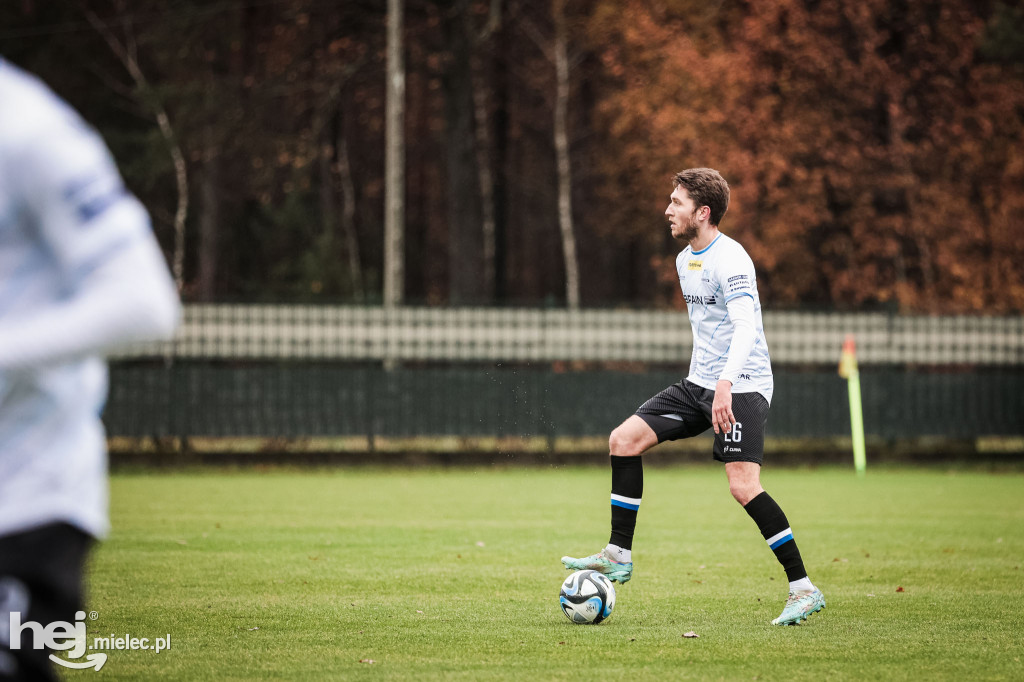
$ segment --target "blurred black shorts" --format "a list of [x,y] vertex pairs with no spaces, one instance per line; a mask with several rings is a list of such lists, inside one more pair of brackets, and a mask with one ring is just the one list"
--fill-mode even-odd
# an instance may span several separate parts
[[56,621],[75,623],[75,615],[83,606],[83,574],[86,556],[94,540],[90,535],[67,523],[55,523],[0,537],[0,682],[59,680],[49,659],[50,650],[32,648],[34,636],[31,629],[22,629],[19,650],[13,650],[10,645],[10,620],[12,611],[20,614],[20,622],[34,621],[45,626]]

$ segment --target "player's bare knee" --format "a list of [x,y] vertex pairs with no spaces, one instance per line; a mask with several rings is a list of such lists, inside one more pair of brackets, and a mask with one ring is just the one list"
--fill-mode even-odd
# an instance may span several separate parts
[[609,448],[609,454],[613,456],[625,456],[625,449],[626,439],[621,432],[621,428],[617,428],[610,433],[608,446]]
[[609,438],[609,454],[615,456],[633,456],[642,454],[643,450],[642,444],[639,439],[632,436],[623,428],[619,427],[612,432]]
[[747,481],[730,481],[730,492],[734,498],[740,504],[744,506],[757,495],[759,489],[759,485],[751,483]]

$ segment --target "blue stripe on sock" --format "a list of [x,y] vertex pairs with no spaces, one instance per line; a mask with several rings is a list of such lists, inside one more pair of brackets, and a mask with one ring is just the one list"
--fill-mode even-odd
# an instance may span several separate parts
[[773,550],[785,543],[794,539],[792,534],[788,534],[769,546]]
[[611,505],[620,507],[636,511],[639,509],[639,505],[636,505],[613,499],[611,501]]

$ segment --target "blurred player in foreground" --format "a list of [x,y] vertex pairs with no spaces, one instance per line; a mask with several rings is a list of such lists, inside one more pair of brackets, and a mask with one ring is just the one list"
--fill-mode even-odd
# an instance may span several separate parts
[[0,58],[0,680],[57,680],[46,649],[33,649],[33,630],[22,629],[18,648],[12,647],[11,621],[47,624],[59,621],[73,623],[82,602],[83,566],[91,543],[108,529],[105,433],[99,417],[107,395],[107,369],[102,356],[130,342],[171,338],[181,316],[178,296],[142,205],[126,189],[109,153],[99,136],[67,105],[38,80]]
[[562,563],[570,570],[594,569],[624,584],[632,575],[631,545],[643,488],[642,454],[662,441],[698,436],[709,428],[714,428],[713,459],[723,462],[733,497],[744,507],[783,567],[789,581],[789,597],[781,615],[771,622],[776,625],[796,624],[825,607],[824,597],[809,579],[785,514],[759,483],[766,421],[773,390],[773,376],[763,327],[753,262],[739,243],[720,232],[718,227],[729,205],[729,186],[717,171],[701,167],[677,173],[666,214],[673,238],[689,243],[675,261],[692,328],[693,344],[689,376],[650,399],[610,434],[612,532],[608,546],[597,554],[582,558],[562,557]]

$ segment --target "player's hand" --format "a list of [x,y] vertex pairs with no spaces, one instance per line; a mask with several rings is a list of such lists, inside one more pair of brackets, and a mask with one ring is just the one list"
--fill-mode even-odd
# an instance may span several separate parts
[[732,402],[731,391],[732,383],[727,380],[718,380],[712,406],[712,422],[715,434],[731,432],[731,426],[737,422],[732,410]]

